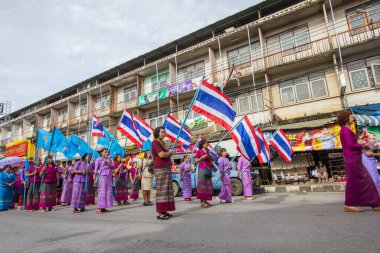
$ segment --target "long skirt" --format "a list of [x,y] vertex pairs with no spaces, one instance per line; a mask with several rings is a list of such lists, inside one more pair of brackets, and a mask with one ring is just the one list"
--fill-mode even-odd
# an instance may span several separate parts
[[56,205],[56,198],[57,192],[56,187],[56,183],[43,183],[42,185],[42,189],[40,193],[40,198],[39,207],[42,208],[47,208],[52,207]]
[[135,183],[133,184],[132,184],[131,188],[131,192],[130,197],[131,199],[136,200],[139,198],[139,184],[138,179],[135,179]]
[[85,182],[74,182],[73,184],[72,197],[70,201],[71,203],[71,208],[76,208],[83,209],[85,208],[87,192],[85,190]]
[[230,201],[232,200],[231,183],[231,179],[229,174],[227,173],[226,173],[221,177],[222,187],[222,188],[218,197],[219,197],[220,200]]
[[[115,201],[127,201],[128,199],[128,192],[127,181],[125,177],[121,177],[123,178],[118,178],[116,179],[115,188]],[[138,196],[137,197],[138,199]]]
[[40,187],[40,183],[35,183],[34,187],[32,182],[30,185],[27,193],[26,206],[25,205],[26,210],[38,210],[39,208],[40,196],[39,191]]
[[62,194],[63,180],[64,179],[59,178],[59,183],[57,187],[56,188],[56,199],[57,203],[59,203],[61,199]]
[[253,195],[253,189],[251,175],[249,171],[247,172],[243,172],[241,176],[242,181],[243,185],[243,193],[244,197],[252,197]]
[[11,206],[12,201],[13,197],[13,191],[14,193],[13,187],[5,186],[0,186],[0,211],[4,211],[9,209]]
[[86,205],[95,205],[95,191],[96,191],[94,186],[94,182],[89,181],[88,184],[87,194],[85,195],[87,195],[86,200]]
[[204,201],[211,200],[212,200],[212,178],[208,177],[205,176],[205,169],[199,167],[198,172],[197,191],[197,199],[204,200]]
[[70,202],[72,198],[73,186],[73,182],[74,181],[70,180],[71,181],[65,180],[63,184],[63,188],[61,198],[61,203],[70,203]]
[[97,208],[109,208],[113,206],[112,186],[112,177],[106,176],[100,176],[99,181],[98,195],[98,199]]
[[156,211],[159,213],[170,211],[174,211],[175,209],[175,204],[173,187],[172,176],[171,168],[169,167],[166,167],[162,168],[155,168],[154,171],[156,178]]
[[375,157],[369,157],[362,153],[362,160],[363,164],[367,170],[371,177],[376,187],[379,194],[380,196],[380,176],[377,170],[377,161]]
[[346,170],[346,182],[345,201],[345,205],[350,206],[369,206],[376,207],[380,206],[380,197],[377,190],[375,185],[368,172],[364,167],[362,162],[362,158],[360,154],[356,155],[352,155],[349,157],[344,157],[345,164]]
[[185,199],[191,199],[192,197],[192,189],[191,174],[187,173],[184,173],[183,178],[182,185],[183,183],[183,192],[182,197]]
[[17,203],[18,206],[22,206],[23,204],[24,189],[24,185],[20,182],[19,181],[17,185],[14,185],[14,186],[13,203]]

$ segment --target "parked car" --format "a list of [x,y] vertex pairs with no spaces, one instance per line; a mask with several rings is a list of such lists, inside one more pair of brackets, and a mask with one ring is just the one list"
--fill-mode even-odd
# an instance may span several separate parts
[[[185,154],[178,154],[172,156],[173,165],[172,172],[173,187],[175,196],[179,196],[182,191],[183,187],[182,182],[180,179],[179,166],[183,161],[183,157]],[[242,195],[243,191],[243,187],[241,179],[238,176],[238,171],[231,171],[231,177],[232,195],[237,196]],[[197,182],[197,169],[195,169],[195,157],[193,153],[187,154],[190,158],[190,160],[194,167],[194,169],[191,174],[192,185],[193,189],[193,193],[196,194]],[[216,191],[220,190],[222,188],[222,184],[220,178],[220,173],[218,169],[217,171],[212,173],[213,190]],[[155,177],[153,180],[153,187],[157,186],[156,185]]]

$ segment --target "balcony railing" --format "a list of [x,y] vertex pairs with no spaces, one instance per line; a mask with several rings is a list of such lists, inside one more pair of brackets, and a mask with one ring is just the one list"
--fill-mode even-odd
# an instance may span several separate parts
[[118,112],[122,111],[126,108],[128,109],[133,108],[137,106],[137,103],[138,99],[137,98],[133,99],[125,101],[126,100],[118,102],[111,105],[111,111],[114,112]]

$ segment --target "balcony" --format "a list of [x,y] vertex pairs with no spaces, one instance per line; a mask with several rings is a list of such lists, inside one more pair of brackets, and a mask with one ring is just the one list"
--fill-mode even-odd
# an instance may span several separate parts
[[123,111],[125,108],[130,109],[136,107],[137,107],[137,103],[138,99],[136,98],[134,99],[133,99],[121,101],[117,103],[111,105],[111,109],[112,113]]

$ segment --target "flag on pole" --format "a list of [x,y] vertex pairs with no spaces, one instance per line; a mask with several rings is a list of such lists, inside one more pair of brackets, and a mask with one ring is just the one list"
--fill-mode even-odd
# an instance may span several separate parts
[[125,109],[119,123],[117,127],[118,131],[129,139],[135,144],[139,147],[142,148],[142,142],[138,133],[136,129],[135,128],[132,116],[128,109]]
[[115,140],[113,142],[112,141],[113,137],[106,129],[105,127],[103,130],[105,137],[103,137],[99,136],[98,140],[98,144],[108,148],[111,143],[111,141],[112,143],[109,152],[112,158],[113,157],[118,154],[122,157],[124,157],[125,151],[120,145],[115,136]]
[[95,160],[100,157],[100,156],[98,152],[94,152],[96,151],[90,147],[89,147],[88,143],[83,140],[77,136],[73,134],[71,134],[71,141],[75,143],[78,147],[78,151],[77,149],[78,154],[83,155],[89,152],[90,154],[94,154],[94,160]]
[[52,136],[52,133],[46,131],[41,129],[38,130],[37,147],[40,148],[41,148],[45,150],[49,150],[49,148]]
[[52,142],[51,149],[52,152],[59,152],[63,154],[64,156],[70,160],[74,158],[78,151],[78,148],[76,144],[65,136],[59,129],[55,128],[53,132],[54,137]]
[[[178,122],[174,117],[169,114],[168,115],[163,125],[166,131],[166,137],[167,137],[173,142],[175,141],[179,132],[181,127],[181,123]],[[184,145],[190,145],[191,143],[191,133],[185,129],[183,128],[179,136],[178,141],[180,143]]]
[[278,129],[273,135],[270,141],[270,143],[277,151],[285,161],[289,163],[292,161],[292,157],[293,151],[290,141],[283,131],[282,129]]
[[135,115],[133,115],[134,126],[142,142],[146,142],[149,138],[150,137],[154,130],[151,126],[149,126],[146,122]]
[[246,116],[236,127],[231,133],[231,137],[235,142],[237,146],[237,149],[246,159],[251,160],[259,154],[261,150],[259,142],[257,137],[254,131],[254,129],[249,120]]
[[255,132],[258,139],[260,145],[261,151],[258,156],[258,159],[261,164],[265,163],[269,163],[271,159],[270,156],[270,151],[269,146],[264,137],[261,130],[258,128]]
[[100,121],[100,120],[97,116],[93,115],[92,122],[92,136],[98,136],[105,137],[104,129],[103,125]]
[[233,109],[231,101],[222,93],[217,89],[207,82],[203,80],[198,94],[196,98],[192,109],[196,112],[218,123],[224,127],[228,131],[233,127],[236,113]]

